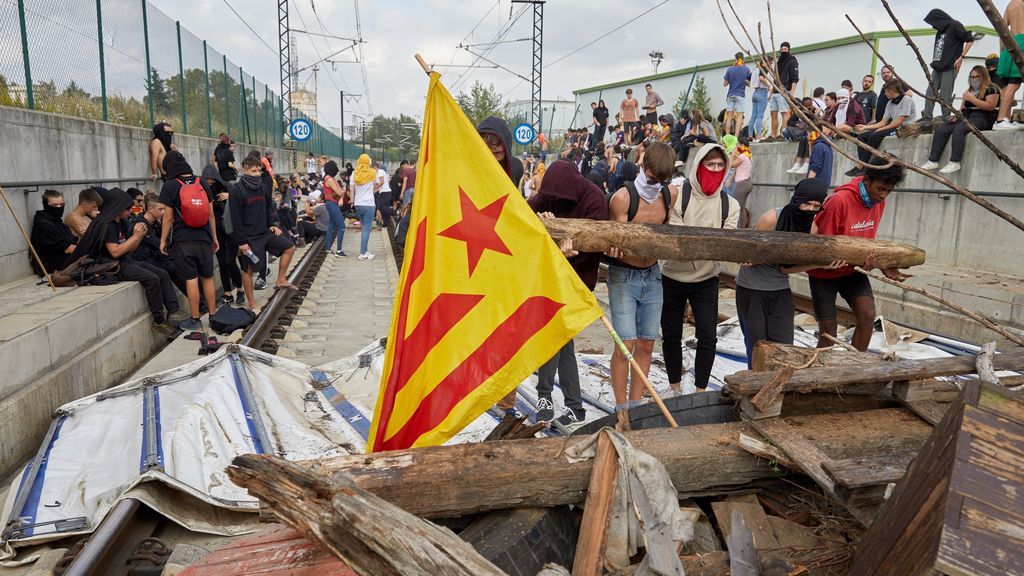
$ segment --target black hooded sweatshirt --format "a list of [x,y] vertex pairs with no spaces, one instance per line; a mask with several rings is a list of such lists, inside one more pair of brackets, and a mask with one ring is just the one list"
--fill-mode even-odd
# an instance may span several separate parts
[[[603,191],[592,182],[584,178],[572,163],[562,160],[557,160],[551,164],[545,173],[541,187],[528,201],[529,206],[536,212],[550,212],[559,218],[579,218],[599,220],[607,220],[609,216],[607,203]],[[592,291],[596,285],[601,253],[581,253],[568,260],[583,282]]]
[[[227,191],[227,186],[218,169],[212,165],[208,165],[203,169],[202,178],[202,182],[209,192],[212,199],[216,226],[219,240],[228,238],[224,226],[224,218],[227,201],[218,201],[217,196],[221,193]],[[213,186],[209,184],[209,180],[214,180]]]
[[264,184],[262,178],[258,179],[242,176],[238,181],[229,185],[229,194],[228,207],[233,229],[228,234],[232,243],[241,244],[247,244],[250,240],[268,234],[270,226],[279,226],[277,211],[274,206],[272,190]]
[[[122,243],[130,237],[129,218],[125,217],[118,222],[116,219],[133,205],[133,200],[128,194],[119,188],[113,188],[109,190],[96,188],[103,199],[99,215],[89,224],[70,260],[75,261],[84,256],[89,255],[95,257],[112,257],[106,249],[106,242]],[[130,255],[122,256],[121,260],[130,259]]]
[[[68,247],[75,244],[76,240],[71,231],[62,221],[60,217],[49,213],[45,209],[36,211],[33,221],[31,236],[32,244],[46,268],[46,272],[52,272],[63,269],[70,263],[70,256],[64,252]],[[30,259],[34,270],[42,277],[43,272],[39,270],[35,259]]]
[[797,58],[790,53],[779,53],[777,64],[778,72],[778,79],[783,86],[788,89],[794,84],[799,83],[799,64]]
[[958,21],[954,19],[941,9],[932,9],[923,20],[936,30],[933,58],[931,66],[935,71],[940,72],[953,69],[955,61],[962,55],[965,43],[973,41],[973,35]]
[[[165,157],[163,164],[166,177],[159,196],[159,202],[173,210],[173,228],[170,242],[192,241],[212,243],[212,236],[209,223],[201,228],[194,228],[185,224],[181,214],[181,202],[180,195],[183,184],[192,184],[196,182],[196,178],[191,167],[179,151],[171,151]],[[200,184],[206,193],[207,200],[212,203],[214,198],[204,180],[199,180]]]
[[521,161],[512,155],[510,145],[512,140],[512,136],[507,124],[504,120],[494,116],[491,116],[481,121],[477,128],[477,132],[482,135],[487,134],[491,134],[496,136],[502,141],[505,152],[505,159],[501,164],[503,169],[517,187],[518,186],[524,174],[524,168]]

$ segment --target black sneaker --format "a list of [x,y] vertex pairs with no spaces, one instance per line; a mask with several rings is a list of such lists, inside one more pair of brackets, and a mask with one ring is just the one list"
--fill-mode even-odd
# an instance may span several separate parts
[[536,415],[536,420],[539,422],[549,422],[553,420],[555,416],[554,410],[554,406],[550,398],[544,397],[539,397]]
[[254,288],[257,290],[263,290],[267,288],[267,283],[266,278],[258,277],[254,283]]
[[576,410],[569,407],[564,407],[562,414],[558,418],[556,422],[564,426],[569,426],[581,423],[584,421],[585,415],[585,410]]
[[190,318],[185,320],[178,324],[178,329],[182,331],[202,331],[204,327],[200,319]]
[[246,303],[246,297],[244,292],[237,292],[234,299],[234,303],[239,306],[244,306]]
[[225,293],[222,298],[222,304],[225,305],[231,305],[235,303],[235,298],[231,294]]

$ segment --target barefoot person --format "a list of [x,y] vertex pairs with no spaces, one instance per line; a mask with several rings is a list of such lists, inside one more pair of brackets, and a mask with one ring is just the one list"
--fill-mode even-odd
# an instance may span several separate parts
[[[1021,72],[1014,62],[1007,47],[1000,42],[1001,51],[997,71],[998,75],[1006,82],[1001,94],[998,118],[993,130],[1015,130],[1024,128],[1022,124],[1012,121],[1010,117],[1014,99],[1022,79]],[[1010,0],[1003,17],[1018,45],[1024,48],[1024,0]]]

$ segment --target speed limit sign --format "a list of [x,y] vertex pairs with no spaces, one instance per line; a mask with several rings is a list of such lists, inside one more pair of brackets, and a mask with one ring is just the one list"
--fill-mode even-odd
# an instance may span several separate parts
[[309,139],[312,134],[312,127],[309,121],[304,119],[299,118],[292,121],[289,126],[289,133],[293,140],[301,142]]
[[536,136],[536,132],[533,127],[533,126],[527,123],[521,123],[515,127],[513,134],[514,140],[521,145],[527,145],[533,142]]

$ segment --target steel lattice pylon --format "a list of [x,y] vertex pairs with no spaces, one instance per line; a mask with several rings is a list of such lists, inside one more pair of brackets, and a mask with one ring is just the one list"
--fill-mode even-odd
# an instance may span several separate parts
[[532,88],[531,95],[532,115],[531,122],[538,134],[542,131],[542,76],[543,62],[542,58],[543,50],[543,6],[546,0],[512,0],[513,3],[528,3],[533,5],[533,48],[531,82]]
[[290,32],[288,6],[288,0],[278,0],[279,36],[280,93],[281,101],[281,129],[284,134],[285,147],[289,147],[290,137],[287,128],[292,118],[291,94],[291,66],[290,49],[291,45],[289,36]]

